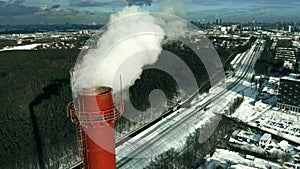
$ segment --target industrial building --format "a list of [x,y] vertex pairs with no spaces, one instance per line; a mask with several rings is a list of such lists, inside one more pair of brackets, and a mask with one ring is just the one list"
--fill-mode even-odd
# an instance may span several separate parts
[[268,146],[271,142],[272,138],[272,135],[267,133],[265,133],[261,136],[260,134],[257,134],[251,131],[239,130],[235,130],[232,135],[231,139],[229,141],[230,143],[234,143],[237,141],[252,144],[256,146],[264,147]]
[[232,139],[233,138],[239,141],[244,142],[250,143],[253,144],[258,145],[261,138],[261,135],[253,133],[253,132],[242,130],[235,130],[232,135]]
[[278,60],[283,60],[284,62],[284,67],[289,69],[292,70],[293,70],[297,60],[296,58],[296,54],[298,51],[296,49],[292,48],[285,48],[279,47],[276,53],[276,55],[275,59]]
[[270,144],[271,140],[272,139],[271,134],[265,133],[260,139],[259,144],[261,147],[265,147],[266,146],[269,144]]
[[278,96],[277,107],[282,109],[289,110],[296,112],[300,112],[300,75],[298,74],[290,74],[290,76],[281,78],[280,81],[279,92]]

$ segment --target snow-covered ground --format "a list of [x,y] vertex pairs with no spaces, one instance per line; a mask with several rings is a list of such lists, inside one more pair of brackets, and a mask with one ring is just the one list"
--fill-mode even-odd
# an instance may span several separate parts
[[231,167],[239,168],[243,168],[243,169],[248,167],[253,168],[258,168],[267,169],[268,165],[272,167],[272,169],[278,169],[282,168],[280,165],[272,162],[267,161],[263,159],[258,158],[254,158],[254,160],[247,159],[241,156],[241,154],[227,150],[223,149],[216,149],[216,150],[212,157],[207,160],[208,161],[212,160],[212,162],[218,161],[222,163],[222,164],[226,164],[227,162],[231,162],[231,164],[236,164]]
[[[212,100],[213,96],[214,96],[224,89],[224,84],[218,84],[220,85],[213,88],[209,94],[205,94],[197,99],[191,103],[192,107],[187,109],[182,108],[172,114],[149,128],[122,145],[116,148],[117,160],[121,164],[124,157],[129,158],[133,158],[129,162],[125,164],[122,168],[129,168],[136,167],[141,168],[145,167],[150,163],[152,159],[164,152],[174,147],[177,151],[184,147],[183,146],[187,137],[191,134],[197,129],[205,128],[207,124],[213,124],[209,130],[205,130],[206,133],[199,138],[199,142],[203,142],[207,140],[213,133],[221,119],[218,113],[222,113],[231,100],[237,96],[236,92],[229,91],[217,99]],[[205,111],[203,110],[199,111],[199,108],[208,101],[212,102],[206,107]],[[193,115],[182,122],[180,121],[191,114]],[[149,144],[149,146],[145,145]]]
[[[244,91],[244,101],[238,109],[231,116],[249,124],[256,127],[259,127],[264,130],[271,133],[294,141],[300,144],[300,117],[294,112],[284,112],[276,108],[274,108],[269,104],[262,103],[262,101],[255,101],[255,99],[259,94],[256,89],[252,85],[252,89],[250,82],[244,81],[243,85],[248,86]],[[269,102],[276,102],[276,96],[269,98]],[[237,87],[240,88],[242,87]]]
[[[247,73],[242,82],[234,88],[232,90],[233,93],[240,92],[244,93],[244,100],[240,107],[236,110],[234,114],[230,115],[229,116],[240,119],[240,120],[244,121],[248,121],[270,108],[271,107],[267,105],[260,102],[258,102],[254,105],[252,104],[256,101],[255,100],[259,93],[255,87],[251,83],[251,79],[254,74],[254,65],[256,60],[260,57],[260,53],[259,52],[255,54],[254,62],[251,63],[250,69]],[[244,58],[241,68],[237,70],[236,74],[238,74],[236,76],[230,79],[227,83],[229,83],[239,77],[245,68],[243,67],[245,60]],[[244,56],[249,57],[250,53],[248,53]],[[263,47],[262,45],[259,51],[262,51]],[[253,46],[251,50],[253,50]]]
[[16,46],[8,48],[4,48],[0,50],[1,51],[5,51],[20,50],[31,50],[35,49],[40,46],[46,45],[48,44],[44,44],[37,43],[33,44],[19,46]]
[[[217,114],[222,112],[230,102],[234,98],[238,95],[238,90],[244,90],[245,88],[243,81],[233,89],[231,89],[217,99],[211,99],[216,94],[223,90],[225,87],[230,85],[236,81],[248,67],[247,61],[251,58],[255,45],[245,54],[245,58],[241,59],[241,64],[234,78],[227,79],[225,84],[220,83],[219,86],[214,87],[207,96],[197,101],[192,102],[192,107],[187,109],[181,109],[157,123],[122,145],[116,148],[117,160],[117,166],[122,164],[122,168],[143,168],[149,164],[154,157],[172,148],[180,150],[184,144],[187,137],[197,129],[200,128],[205,128],[205,125],[209,123],[214,125],[208,132],[206,129],[205,137],[199,138],[199,141],[203,142],[208,139],[218,125],[220,118]],[[206,110],[199,111],[199,107],[210,100],[211,104],[207,106]],[[258,53],[255,53],[255,61],[258,57]],[[250,66],[252,68],[255,62],[252,62]],[[250,79],[248,73],[245,79]],[[127,161],[128,157],[133,159]]]
[[300,144],[300,116],[292,112],[288,113],[277,109],[276,107],[265,112],[260,116],[256,118],[251,121],[249,121],[249,124],[254,126],[257,127],[257,126],[264,130],[269,132],[275,135],[277,135],[287,139],[287,140],[291,140]]
[[271,108],[271,106],[263,103],[261,101],[257,102],[253,105],[253,104],[255,100],[254,98],[257,96],[258,92],[250,88],[244,90],[244,96],[245,94],[244,101],[241,105],[235,112],[235,113],[230,116],[236,118],[237,118],[245,122],[248,122],[257,117],[261,115],[269,109]]
[[244,130],[236,130],[234,134],[230,137],[229,141],[229,145],[233,147],[235,147],[239,149],[249,151],[258,154],[263,155],[269,158],[275,158],[279,159],[280,157],[285,156],[285,152],[290,152],[291,154],[295,154],[294,148],[296,148],[294,146],[290,145],[287,141],[283,140],[279,142],[271,137],[270,142],[263,146],[260,142],[260,141],[263,136],[263,135],[257,133],[253,130],[246,131]]
[[[172,148],[181,149],[185,142],[186,138],[198,128],[204,127],[204,125],[212,120],[216,120],[215,123],[217,128],[218,123],[218,119],[213,118],[216,116],[210,109],[206,111],[197,111],[198,107],[202,105],[204,100],[188,109],[181,109],[177,112],[157,123],[122,145],[116,148],[117,160],[122,162],[123,157],[134,158],[127,163],[121,168],[142,168],[147,166],[151,161],[151,159],[164,152]],[[192,112],[193,116],[184,120],[184,122],[179,123],[180,120],[191,114]],[[208,138],[213,132],[214,129],[212,129],[211,133],[206,133]],[[200,138],[205,140],[206,138]]]
[[[228,116],[236,118],[251,125],[256,127],[260,127],[261,129],[271,133],[288,139],[288,140],[292,140],[300,144],[300,116],[294,112],[284,112],[276,108],[273,109],[271,105],[275,105],[277,99],[275,95],[264,101],[270,104],[266,104],[261,101],[255,101],[259,94],[256,87],[251,84],[250,80],[253,74],[254,74],[254,70],[248,72],[247,76],[241,84],[233,89],[235,92],[242,91],[244,92],[244,101],[241,105],[235,112],[235,113]],[[266,82],[265,86],[267,86],[269,90],[274,89],[274,91],[278,90],[278,78],[270,78],[268,83]],[[237,77],[229,79],[232,81]],[[255,121],[259,121],[259,123]]]

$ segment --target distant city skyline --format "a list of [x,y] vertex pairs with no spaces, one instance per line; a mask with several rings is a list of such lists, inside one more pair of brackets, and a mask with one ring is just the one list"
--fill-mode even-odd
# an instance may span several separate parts
[[63,24],[67,22],[69,23],[86,24],[94,22],[97,23],[105,23],[108,21],[110,13],[120,10],[129,5],[139,5],[143,10],[156,12],[159,11],[168,12],[185,18],[191,20],[196,20],[215,21],[218,17],[223,19],[223,22],[240,22],[254,20],[262,22],[293,21],[300,21],[299,13],[300,7],[300,2],[297,0],[288,0],[284,1],[274,0],[255,0],[251,1],[241,0],[228,0],[224,1],[216,0],[188,0],[183,2],[183,0],[100,0],[54,0],[50,1],[46,0],[0,0],[0,25],[9,24]]

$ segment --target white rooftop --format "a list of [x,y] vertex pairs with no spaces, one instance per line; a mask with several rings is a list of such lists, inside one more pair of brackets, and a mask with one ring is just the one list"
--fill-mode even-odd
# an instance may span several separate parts
[[290,80],[295,81],[299,81],[300,83],[300,74],[296,74],[292,73],[288,76],[283,77],[280,79]]
[[265,133],[260,139],[262,141],[267,141],[271,138],[271,134],[269,134]]

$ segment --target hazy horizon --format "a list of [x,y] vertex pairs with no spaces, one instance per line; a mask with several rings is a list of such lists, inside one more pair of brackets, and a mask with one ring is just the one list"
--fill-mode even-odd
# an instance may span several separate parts
[[240,0],[225,0],[227,1],[213,0],[208,1],[200,0],[188,0],[183,2],[183,0],[98,0],[54,0],[50,1],[44,0],[0,0],[0,24],[5,25],[9,24],[14,25],[19,24],[23,25],[30,24],[65,24],[66,22],[76,24],[103,23],[107,22],[111,13],[118,11],[129,5],[139,5],[144,11],[162,12],[166,12],[177,15],[189,20],[198,20],[213,21],[217,18],[222,18],[224,22],[246,22],[254,19],[259,22],[279,22],[284,21],[289,22],[300,21],[300,17],[298,15],[300,7],[300,2],[296,0],[288,0],[284,2],[277,0],[256,0],[252,1]]

